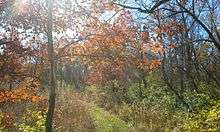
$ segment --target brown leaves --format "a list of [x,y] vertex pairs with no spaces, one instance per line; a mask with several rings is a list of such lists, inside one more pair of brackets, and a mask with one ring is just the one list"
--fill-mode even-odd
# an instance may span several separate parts
[[5,128],[9,128],[14,127],[15,123],[15,116],[13,112],[4,112],[6,113],[1,113],[0,117],[1,121],[0,124],[1,122],[0,126],[3,126]]
[[155,29],[155,31],[158,35],[163,33],[169,36],[170,37],[174,36],[175,35],[184,31],[183,25],[181,23],[175,22],[171,21],[173,22],[168,22]]
[[0,81],[5,83],[12,82],[16,80],[22,79],[23,77],[27,75],[27,71],[25,63],[29,56],[30,56],[34,55],[34,51],[33,51],[29,48],[24,48],[19,41],[19,40],[16,39],[12,41],[10,39],[2,40],[2,50],[0,56]]
[[149,39],[149,33],[146,31],[140,33],[141,37],[143,40],[143,41],[147,42]]

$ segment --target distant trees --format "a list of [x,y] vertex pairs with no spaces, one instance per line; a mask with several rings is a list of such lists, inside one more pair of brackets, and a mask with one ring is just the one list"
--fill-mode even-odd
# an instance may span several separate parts
[[153,1],[150,5],[150,1],[140,1],[138,0],[131,4],[121,1],[113,3],[120,6],[123,8],[132,10],[141,13],[148,14],[148,20],[143,19],[139,18],[139,22],[154,26],[152,32],[156,33],[157,39],[160,43],[166,50],[160,56],[162,60],[161,67],[162,78],[167,85],[168,89],[173,92],[176,96],[179,101],[189,109],[190,106],[184,100],[184,93],[189,91],[199,93],[205,92],[198,88],[203,82],[212,84],[217,88],[211,88],[207,90],[210,92],[206,93],[215,98],[219,98],[218,86],[220,88],[219,81],[219,71],[215,71],[219,65],[220,42],[219,33],[219,6],[220,4],[218,0],[205,1],[201,1],[175,0],[161,0],[154,2]]
[[[138,11],[142,13],[151,13],[155,15],[159,15],[161,17],[159,18],[168,19],[179,18],[183,17],[185,22],[186,25],[187,23],[186,31],[190,31],[192,29],[196,27],[201,27],[200,31],[203,31],[202,35],[199,39],[195,40],[193,40],[193,42],[198,41],[207,41],[213,43],[219,52],[220,52],[220,41],[218,17],[219,7],[219,1],[217,0],[205,1],[198,1],[192,0],[194,1],[184,0],[160,0],[156,2],[153,2],[152,7],[148,6],[150,2],[145,2],[137,0],[135,6],[131,5],[121,4],[119,4],[124,2],[114,3],[124,8],[137,10]],[[163,14],[166,16],[161,16]],[[190,21],[185,21],[188,20]]]

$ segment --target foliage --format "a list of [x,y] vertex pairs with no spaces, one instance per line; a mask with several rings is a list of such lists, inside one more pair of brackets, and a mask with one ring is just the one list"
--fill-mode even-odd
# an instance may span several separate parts
[[31,66],[27,63],[24,63],[28,61],[28,57],[32,57],[34,56],[36,52],[29,47],[24,47],[21,43],[16,33],[12,31],[11,36],[13,38],[8,38],[5,36],[1,34],[0,37],[4,37],[4,39],[0,39],[0,47],[1,51],[0,58],[0,82],[3,83],[12,83],[21,80],[23,80],[25,77],[30,76],[30,71],[29,73],[30,67]]
[[[53,114],[48,114],[47,126],[53,126],[58,131],[84,131],[100,129],[100,131],[117,131],[117,129],[130,129],[130,125],[137,131],[219,131],[220,68],[219,54],[220,50],[219,14],[220,6],[219,0],[198,0],[194,1],[180,0],[158,0],[152,1],[136,0],[132,1],[126,0],[91,0],[87,1],[77,0],[72,1],[68,0],[39,0],[0,0],[0,96],[1,124],[0,129],[6,129],[10,131],[17,131],[18,127],[21,131],[44,131],[46,97],[48,92],[50,96],[48,113],[54,113],[54,121],[52,121]],[[34,109],[25,111],[29,107]],[[24,118],[19,118],[20,114]]]
[[[34,107],[40,109],[44,109],[45,105],[45,101],[43,97],[38,95],[39,87],[40,89],[40,84],[38,80],[36,79],[30,78],[26,78],[15,87],[13,89],[9,90],[5,89],[0,91],[0,101],[1,105],[0,109],[2,112],[1,125],[3,128],[3,130],[14,131],[18,129],[17,127],[17,123],[18,125],[20,121],[23,121],[20,116],[24,114],[24,110],[28,107]],[[28,115],[28,117],[32,118],[31,115]]]
[[13,112],[1,112],[0,115],[0,129],[5,130],[7,129],[15,126],[15,116]]
[[[128,88],[124,89],[122,85],[115,80],[109,82],[104,86],[95,86],[87,87],[90,93],[94,94],[98,94],[97,103],[101,106],[115,114],[121,119],[130,124],[137,130],[150,131],[172,131],[170,130],[179,131],[188,130],[190,131],[204,129],[205,123],[207,127],[212,126],[216,127],[217,123],[208,123],[209,120],[205,121],[208,114],[210,116],[212,112],[216,115],[218,108],[214,105],[216,101],[209,96],[201,93],[200,94],[196,93],[193,94],[187,90],[184,94],[186,101],[191,105],[189,106],[193,108],[194,112],[190,112],[186,110],[184,110],[182,105],[176,100],[175,96],[167,91],[162,81],[157,81],[161,79],[160,78],[157,72],[151,72],[147,78],[148,82],[148,86],[146,89],[142,83],[132,83]],[[207,85],[201,85],[198,89],[203,89]]]
[[107,109],[111,109],[113,106],[118,104],[119,105],[123,103],[124,102],[128,101],[127,98],[126,93],[127,95],[127,89],[123,86],[116,80],[112,80],[105,84],[108,84],[104,86],[97,86],[97,90],[95,91],[98,97],[97,103],[101,106]]
[[19,124],[18,125],[19,130],[25,132],[41,132],[45,131],[45,123],[46,115],[45,111],[30,110],[26,110],[26,112],[24,112],[22,118],[22,122]]
[[37,91],[37,88],[38,90],[40,83],[35,80],[29,79],[27,79],[25,80],[18,85],[15,89],[11,91],[9,90],[10,91],[6,91],[4,90],[0,91],[0,103],[15,102],[13,103],[17,102],[26,101],[38,102],[43,100],[43,98],[34,94],[37,94],[33,91]]
[[212,107],[209,107],[200,111],[198,114],[194,114],[188,119],[184,125],[184,129],[188,131],[218,131],[220,128],[219,124],[220,122],[220,115],[219,117],[220,111],[220,104],[218,100]]
[[188,92],[186,92],[185,95],[186,98],[185,98],[188,103],[192,108],[193,109],[196,111],[198,111],[204,108],[207,108],[213,105],[215,101],[214,99],[210,98],[211,97],[205,94],[204,94],[200,93],[202,94],[194,93],[195,94]]

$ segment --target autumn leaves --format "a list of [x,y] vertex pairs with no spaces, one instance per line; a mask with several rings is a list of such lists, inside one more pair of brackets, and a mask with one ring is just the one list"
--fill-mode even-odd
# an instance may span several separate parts
[[27,79],[24,81],[15,88],[16,89],[10,90],[1,90],[0,93],[0,103],[10,103],[8,102],[17,103],[26,101],[35,102],[39,102],[44,100],[41,96],[37,96],[36,92],[37,92],[38,89],[39,91],[40,83],[36,80],[31,79]]

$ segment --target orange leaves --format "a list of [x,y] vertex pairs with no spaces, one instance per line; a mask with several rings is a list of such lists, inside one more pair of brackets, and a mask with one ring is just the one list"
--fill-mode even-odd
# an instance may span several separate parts
[[28,101],[37,102],[42,100],[43,98],[39,96],[34,95],[35,91],[39,86],[40,85],[36,82],[31,82],[31,80],[26,80],[23,82],[14,89],[15,90],[9,91],[0,91],[0,103],[10,102],[17,103],[15,102]]
[[[96,83],[105,82],[109,80],[114,79],[122,80],[126,78],[127,71],[129,71],[129,68],[140,70],[144,72],[157,68],[160,64],[160,63],[157,57],[158,53],[162,53],[164,51],[163,47],[159,44],[153,43],[151,39],[150,34],[144,26],[143,28],[144,32],[140,32],[140,28],[135,24],[131,13],[127,10],[122,10],[112,24],[95,20],[90,22],[92,23],[87,25],[83,30],[82,35],[90,34],[88,32],[95,35],[90,36],[87,40],[82,43],[72,46],[68,53],[71,57],[67,59],[69,61],[78,59],[85,65],[88,67],[89,75],[87,79],[87,83]],[[147,54],[149,51],[150,55],[155,53],[154,58],[148,58]]]
[[38,102],[42,100],[42,97],[38,96],[31,96],[31,101],[34,102]]
[[137,66],[139,69],[144,70],[150,71],[154,70],[160,66],[161,65],[161,61],[158,59],[151,60],[145,59],[141,59],[143,60],[139,60],[135,62]]
[[153,60],[150,62],[149,69],[152,70],[157,68],[161,65],[161,61],[159,60]]
[[6,100],[5,95],[6,97],[6,94],[2,92],[0,92],[0,103],[7,101]]
[[137,30],[136,29],[134,23],[133,17],[130,11],[126,10],[122,10],[124,11],[121,11],[119,15],[115,21],[114,22],[113,26],[117,28],[118,29],[119,29],[125,33],[127,30],[127,34],[134,33],[133,31]]
[[155,43],[151,44],[150,43],[150,48],[153,53],[160,53],[164,52],[164,47],[163,49],[162,45]]
[[33,92],[33,93],[37,91],[38,90],[39,90],[41,84],[40,84],[39,80],[31,78],[27,78],[23,80],[16,88],[17,89],[25,89]]
[[143,60],[136,61],[134,65],[137,65],[137,68],[143,70],[147,70],[147,69],[149,65],[149,61],[146,59],[141,59]]
[[13,102],[17,102],[16,101],[20,102],[22,100],[28,100],[26,99],[30,96],[26,93],[28,92],[24,89],[17,89],[13,91],[9,91],[1,92],[2,97],[0,101],[1,102],[11,102],[9,101]]
[[89,75],[87,79],[87,84],[91,84],[89,85],[93,84],[96,84],[102,81],[102,75],[99,71],[95,70],[93,70]]
[[38,96],[34,96],[32,93],[25,89],[16,89],[12,91],[4,91],[0,92],[0,103],[8,102],[12,102],[14,103],[24,101],[28,101],[37,102],[42,100],[42,98]]

